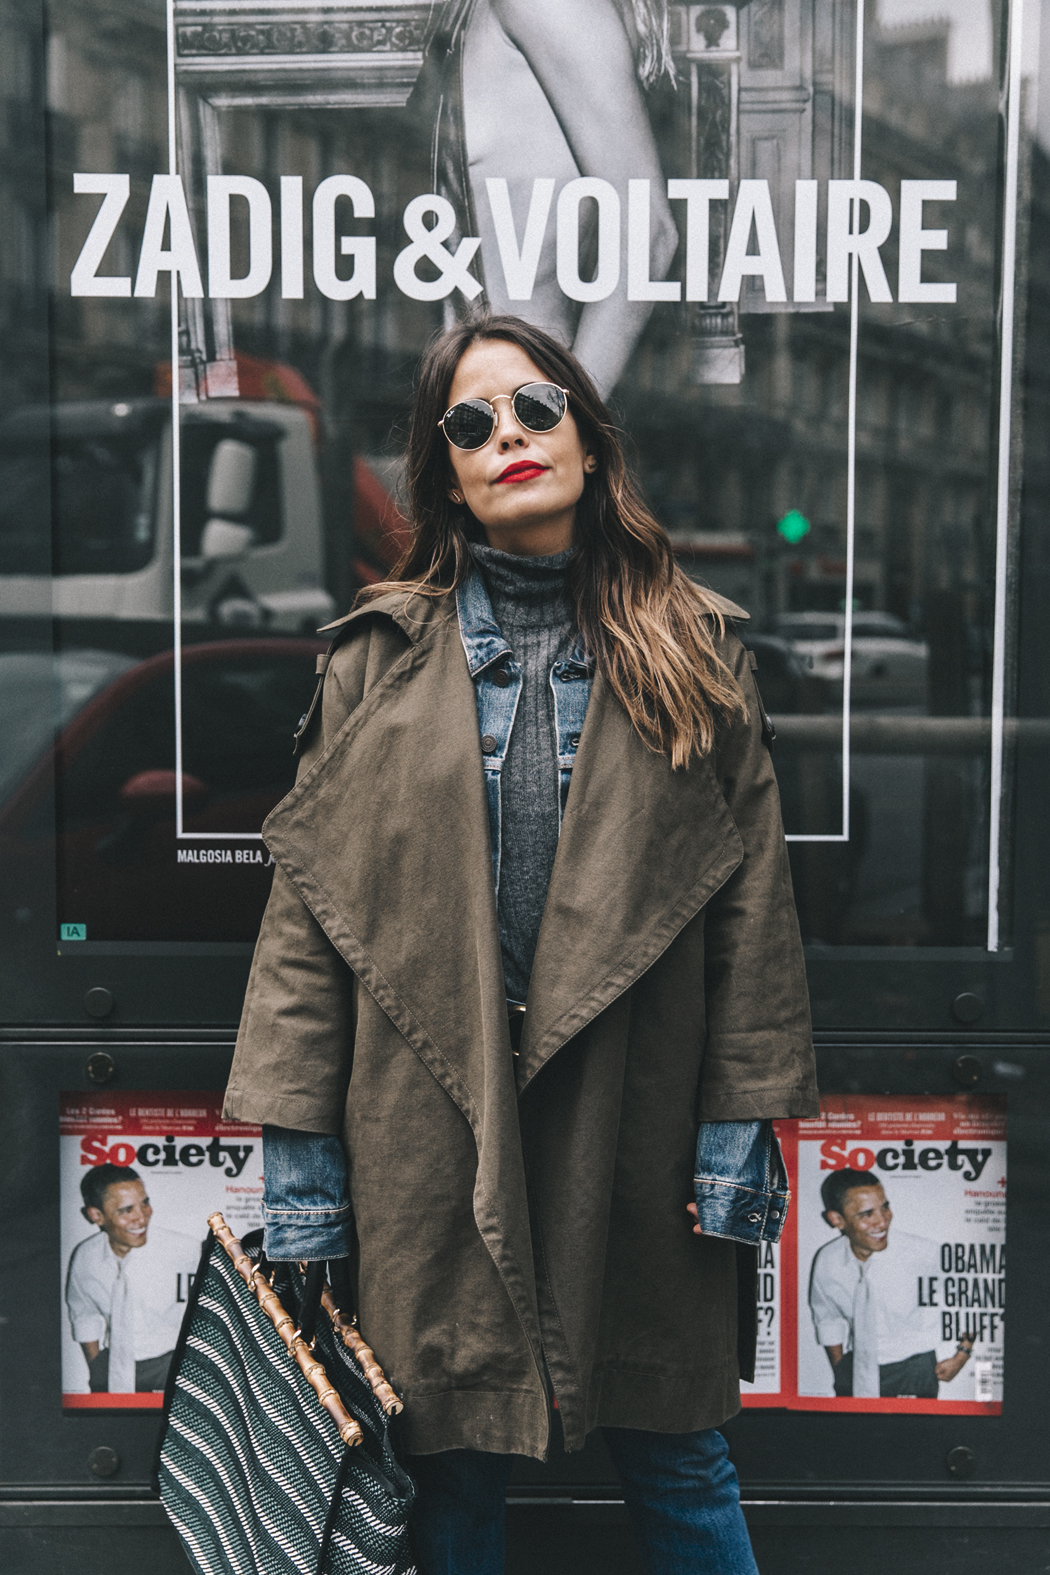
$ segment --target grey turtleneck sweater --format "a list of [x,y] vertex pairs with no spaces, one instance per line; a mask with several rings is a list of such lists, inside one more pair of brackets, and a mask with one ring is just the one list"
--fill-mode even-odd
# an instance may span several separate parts
[[522,687],[501,780],[501,852],[498,915],[507,996],[509,1000],[525,1001],[559,835],[559,800],[554,701],[549,675],[554,662],[571,651],[575,616],[567,584],[567,568],[573,549],[551,556],[523,557],[475,543],[470,550],[483,575],[495,619],[522,670]]

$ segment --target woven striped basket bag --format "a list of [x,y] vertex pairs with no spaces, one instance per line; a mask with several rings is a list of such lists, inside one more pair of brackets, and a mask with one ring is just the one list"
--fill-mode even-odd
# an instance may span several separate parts
[[197,1575],[416,1575],[406,1527],[414,1488],[393,1454],[389,1423],[402,1406],[352,1321],[338,1310],[320,1264],[304,1273],[294,1264],[267,1265],[262,1255],[262,1231],[238,1241],[220,1215],[214,1213],[169,1376],[154,1484]]

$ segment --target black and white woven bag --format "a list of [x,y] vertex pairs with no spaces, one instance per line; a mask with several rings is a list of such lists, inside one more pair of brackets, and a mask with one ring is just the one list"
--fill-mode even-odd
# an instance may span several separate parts
[[220,1217],[214,1215],[169,1376],[155,1484],[197,1575],[416,1575],[406,1528],[414,1490],[391,1448],[388,1413],[398,1403],[376,1367],[370,1364],[371,1383],[330,1317],[319,1314],[312,1349],[293,1339],[304,1301],[305,1278],[293,1264],[268,1265],[265,1281],[257,1272],[261,1259],[261,1231],[237,1242]]

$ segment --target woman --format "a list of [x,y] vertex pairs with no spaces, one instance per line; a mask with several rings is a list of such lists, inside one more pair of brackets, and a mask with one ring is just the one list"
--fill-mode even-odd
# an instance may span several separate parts
[[747,1181],[773,1118],[817,1114],[808,1008],[777,796],[747,654],[725,621],[742,613],[687,580],[629,479],[607,411],[577,361],[544,332],[508,316],[453,328],[423,358],[409,446],[413,541],[395,576],[342,622],[309,720],[299,781],[264,827],[277,867],[255,957],[226,1104],[228,1116],[265,1123],[267,1250],[274,1259],[350,1257],[360,1323],[405,1404],[403,1437],[420,1493],[412,1527],[423,1575],[502,1570],[503,1492],[512,1455],[547,1456],[555,1415],[568,1450],[602,1427],[652,1571],[754,1571],[733,1473],[716,1426],[739,1408],[737,1246],[686,1215],[697,1135],[719,1178]]

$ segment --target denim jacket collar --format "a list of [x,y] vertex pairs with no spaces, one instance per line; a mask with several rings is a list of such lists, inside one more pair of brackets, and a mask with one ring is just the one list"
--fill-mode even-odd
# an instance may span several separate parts
[[460,634],[472,680],[498,660],[511,654],[511,648],[495,621],[489,597],[479,570],[472,565],[467,579],[456,589],[456,603]]
[[[469,574],[456,590],[456,603],[460,635],[472,680],[494,663],[512,654],[511,648],[495,620],[489,596],[479,569],[472,563]],[[578,637],[569,656],[557,664],[555,670],[571,669],[592,678],[595,664],[586,652],[582,640]]]
[[[498,893],[500,881],[502,841],[502,773],[511,739],[523,682],[522,668],[496,622],[482,574],[475,566],[456,594],[458,624],[468,668],[474,685],[486,792],[494,883]],[[592,664],[589,664],[579,637],[568,657],[554,662],[549,677],[554,703],[560,828],[564,818],[575,760],[590,699]]]

